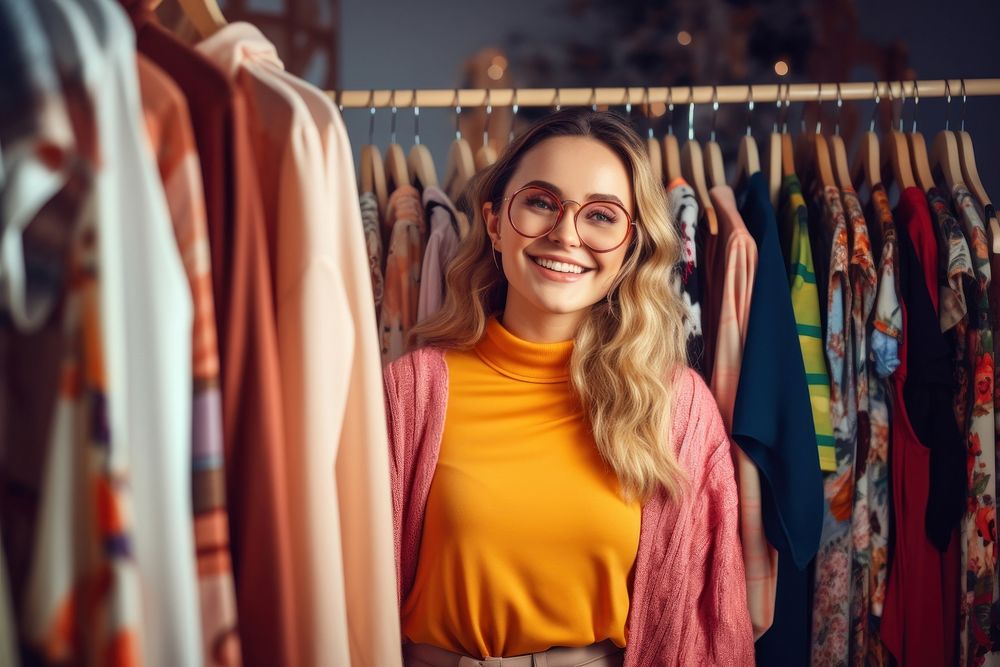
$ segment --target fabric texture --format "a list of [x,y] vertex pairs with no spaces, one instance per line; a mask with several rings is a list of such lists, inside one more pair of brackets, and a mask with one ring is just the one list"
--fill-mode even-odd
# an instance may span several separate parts
[[384,284],[382,268],[382,253],[381,224],[379,218],[378,202],[375,193],[367,192],[360,195],[359,201],[369,263],[376,317],[380,314],[384,291]]
[[437,465],[428,496],[414,585],[402,608],[404,637],[417,644],[429,644],[479,658],[531,654],[557,646],[584,646],[608,639],[623,648],[629,603],[628,580],[635,561],[639,537],[641,506],[621,499],[618,480],[600,456],[568,374],[574,341],[544,344],[521,340],[491,317],[483,337],[473,350],[448,352],[448,402]]
[[928,537],[923,516],[930,493],[930,450],[909,417],[919,415],[926,423],[927,413],[936,414],[940,425],[955,427],[952,415],[940,409],[942,405],[950,405],[951,397],[941,395],[951,382],[950,354],[938,324],[918,249],[928,238],[926,230],[911,241],[909,230],[930,220],[919,220],[920,204],[926,214],[923,192],[917,188],[906,188],[896,213],[904,329],[900,352],[901,364],[893,376],[895,392],[893,404],[892,487],[894,513],[893,548],[881,632],[884,643],[900,665],[952,665],[956,651],[956,614],[958,561],[935,548]]
[[850,332],[852,300],[849,272],[850,252],[848,230],[839,190],[834,187],[818,187],[814,197],[822,213],[817,234],[823,241],[815,246],[821,251],[829,248],[826,296],[826,348],[831,390],[831,416],[835,437],[837,470],[824,476],[825,506],[821,542],[816,558],[813,609],[812,664],[846,664],[849,658],[850,634],[850,574],[852,559],[851,520],[853,511],[857,425],[857,406],[855,392],[853,339]]
[[291,593],[292,557],[288,531],[284,428],[273,291],[265,225],[252,147],[246,95],[211,61],[157,24],[145,0],[123,0],[136,27],[138,49],[170,75],[186,97],[200,162],[211,256],[213,293],[219,337],[226,495],[230,513],[230,534],[243,660],[250,665],[301,664],[293,640],[295,616]]
[[[254,147],[273,271],[284,421],[289,533],[296,562],[292,574],[296,615],[295,636],[300,660],[306,664],[399,664],[398,621],[386,575],[392,570],[388,552],[390,516],[388,462],[381,444],[386,442],[384,406],[376,400],[380,366],[374,342],[371,281],[347,138],[337,111],[321,92],[284,72],[273,45],[254,26],[234,22],[197,46],[214,61],[249,95]],[[329,344],[330,332],[338,332],[338,345]]]
[[419,192],[414,186],[404,185],[397,188],[390,196],[387,213],[383,223],[386,244],[385,269],[385,290],[379,324],[379,330],[383,365],[387,364],[409,351],[409,331],[418,321],[419,298],[426,225]]
[[423,321],[438,311],[443,304],[446,294],[445,280],[447,267],[458,252],[460,241],[460,233],[458,223],[458,212],[443,190],[433,186],[424,187],[422,198],[425,211],[425,218],[429,221],[430,231],[423,257],[418,298],[417,321]]
[[[99,336],[88,343],[102,348],[107,419],[96,422],[100,429],[69,434],[69,439],[93,437],[106,446],[106,462],[103,495],[81,503],[72,496],[73,485],[60,478],[69,453],[51,454],[42,522],[32,585],[36,640],[68,631],[63,619],[77,605],[86,605],[84,583],[100,570],[77,569],[73,548],[65,543],[69,529],[60,530],[59,523],[75,516],[69,525],[91,525],[101,529],[99,545],[114,555],[104,568],[137,566],[142,575],[142,601],[139,609],[138,589],[125,585],[109,605],[84,615],[93,622],[106,612],[110,617],[108,625],[93,627],[97,639],[123,640],[123,665],[136,659],[156,665],[197,663],[202,647],[199,619],[195,556],[191,523],[191,298],[153,158],[144,134],[132,31],[119,5],[106,0],[94,1],[85,9],[64,0],[44,4],[51,18],[69,25],[85,65],[87,86],[93,106],[101,166],[113,164],[115,169],[101,168],[96,179],[93,205],[96,264],[99,268]],[[75,513],[110,511],[102,525]],[[143,225],[132,224],[133,211],[143,211]],[[132,507],[116,497],[131,494]],[[101,437],[106,433],[113,433],[114,443]],[[144,517],[142,522],[130,522],[135,515]]]
[[[686,369],[673,379],[672,440],[690,490],[671,501],[660,491],[643,505],[638,551],[631,591],[625,664],[629,667],[659,665],[750,665],[753,660],[752,629],[747,608],[737,514],[737,498],[728,436],[711,394],[696,372]],[[433,348],[419,348],[388,367],[384,376],[389,423],[398,599],[405,600],[413,586],[429,489],[437,464],[447,408],[448,372],[443,350]]]
[[140,54],[138,60],[139,80],[146,126],[165,192],[174,232],[192,296],[194,317],[192,333],[192,451],[191,455],[193,524],[198,565],[199,594],[204,662],[210,664],[217,662],[215,656],[225,656],[226,665],[240,662],[235,599],[229,543],[228,513],[225,502],[219,359],[205,207],[200,169],[186,102],[178,88],[160,68]]
[[667,200],[670,219],[677,228],[682,242],[682,258],[672,278],[674,288],[683,300],[685,308],[684,322],[687,339],[688,363],[697,370],[701,370],[703,364],[704,348],[704,339],[702,333],[701,300],[701,289],[697,259],[697,235],[699,212],[699,205],[693,189],[683,178],[677,177],[667,187]]
[[817,281],[808,229],[808,211],[798,178],[792,174],[783,178],[780,194],[780,219],[783,224],[779,227],[783,248],[787,248],[786,263],[788,269],[793,313],[808,386],[821,471],[835,470],[834,438],[830,416],[830,389],[824,347]]
[[[727,185],[710,189],[710,197],[718,215],[718,235],[707,237],[705,254],[706,274],[705,288],[706,304],[712,304],[712,314],[707,316],[717,323],[715,330],[715,346],[709,385],[719,407],[727,432],[732,433],[735,405],[744,351],[751,314],[751,300],[757,267],[757,248],[737,208],[734,193]],[[755,639],[767,630],[773,620],[778,554],[768,543],[765,534],[760,473],[755,463],[745,451],[734,443],[732,450],[739,497],[740,533],[746,579],[747,597]]]
[[983,220],[969,191],[959,184],[951,192],[955,213],[962,222],[969,244],[976,279],[969,303],[969,330],[967,340],[967,364],[972,373],[970,386],[971,392],[966,404],[970,407],[966,435],[967,477],[968,489],[966,510],[962,523],[961,629],[959,655],[962,665],[984,665],[992,648],[990,621],[993,605],[998,599],[996,506],[996,428],[992,386],[995,376],[994,350],[989,297],[992,276],[988,236]]

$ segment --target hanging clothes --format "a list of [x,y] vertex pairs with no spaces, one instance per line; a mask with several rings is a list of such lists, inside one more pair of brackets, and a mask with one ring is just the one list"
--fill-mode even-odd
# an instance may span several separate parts
[[[67,0],[47,0],[36,4],[59,37],[49,37],[81,62],[89,100],[76,102],[92,104],[101,165],[117,166],[97,170],[89,213],[92,229],[81,271],[93,272],[83,299],[99,299],[99,310],[87,304],[65,318],[71,339],[88,347],[77,359],[95,362],[62,384],[66,403],[56,418],[39,523],[36,561],[29,585],[28,637],[69,659],[112,652],[125,665],[141,660],[154,664],[197,664],[201,649],[191,503],[190,458],[191,298],[153,161],[144,134],[131,29],[117,4],[96,1],[83,7]],[[79,609],[90,624],[104,615],[90,608],[84,597],[95,576],[111,580],[97,600],[109,620],[90,634],[100,645],[88,647],[101,653],[87,655],[74,650],[64,618]],[[79,525],[95,525],[100,533],[76,536],[85,543],[65,544],[75,515]],[[90,413],[73,429],[74,411],[92,401]],[[133,211],[143,211],[143,225],[134,224]],[[89,483],[73,475],[86,475],[99,472]],[[141,597],[135,566],[142,572]],[[73,497],[74,481],[78,490],[84,497]]]
[[446,270],[458,251],[460,242],[460,230],[458,224],[458,214],[454,206],[443,190],[435,186],[428,186],[423,189],[422,199],[426,215],[430,225],[430,231],[423,257],[418,298],[417,321],[423,321],[438,311],[444,303],[446,292]]
[[[718,214],[718,235],[706,237],[705,266],[707,275],[717,278],[705,283],[708,302],[718,305],[718,312],[713,319],[718,322],[714,366],[710,380],[710,389],[718,404],[727,432],[732,433],[734,409],[751,309],[750,305],[757,264],[757,249],[738,211],[733,190],[726,185],[711,188],[709,195]],[[748,604],[755,638],[765,632],[772,622],[777,568],[777,555],[768,544],[764,532],[760,476],[755,464],[742,449],[734,445],[731,450],[733,458],[739,496],[740,533],[745,572]]]
[[379,330],[383,365],[387,364],[409,351],[409,331],[417,322],[424,242],[426,227],[419,191],[411,185],[404,185],[397,188],[390,196],[387,213],[383,222],[387,251],[385,258],[385,291],[380,318]]
[[687,339],[687,354],[689,366],[702,372],[705,345],[702,331],[701,294],[697,256],[697,236],[699,212],[699,205],[693,189],[683,178],[677,177],[667,187],[668,214],[680,233],[682,258],[672,279],[676,292],[680,294],[685,306],[684,323]]
[[[933,256],[935,271],[937,258],[926,244],[935,240],[924,195],[920,188],[913,187],[903,190],[896,213],[901,297],[904,327],[900,351],[900,365],[894,374],[892,465],[892,487],[894,514],[893,547],[881,633],[887,648],[901,665],[952,665],[957,649],[956,605],[957,601],[957,559],[941,553],[930,541],[924,517],[929,497],[932,450],[925,444],[927,436],[946,437],[948,428],[955,430],[953,415],[939,407],[952,404],[950,351],[941,332],[930,294],[937,291],[937,277],[928,285],[928,274],[919,262]],[[912,242],[910,230],[921,229]]]
[[[384,575],[392,569],[388,554],[388,462],[378,442],[386,443],[384,407],[378,398],[379,368],[374,345],[371,284],[360,216],[356,203],[353,168],[345,168],[347,141],[336,111],[320,92],[286,74],[273,46],[253,25],[230,24],[197,46],[226,71],[249,96],[259,182],[271,244],[285,425],[291,545],[300,559],[293,571],[297,650],[303,664],[400,664],[398,613],[385,614],[392,597]],[[330,332],[340,332],[347,344],[329,345]]]
[[378,202],[375,193],[365,192],[360,195],[359,201],[369,263],[369,268],[372,284],[376,318],[379,316],[384,293],[384,286],[382,270],[382,253],[381,224],[379,218]]
[[852,292],[850,287],[848,230],[839,191],[836,187],[818,188],[815,198],[817,206],[823,213],[815,234],[822,241],[815,246],[821,253],[825,247],[830,249],[826,263],[829,267],[826,283],[826,351],[830,376],[831,398],[831,416],[835,437],[837,471],[826,474],[824,482],[825,506],[821,541],[816,560],[812,629],[812,665],[845,664],[849,661],[850,629],[850,572],[852,560],[851,522],[853,512],[855,453],[857,428],[852,337],[850,333]]
[[138,49],[170,75],[186,97],[200,163],[211,256],[213,294],[221,355],[222,428],[224,441],[227,505],[230,511],[230,533],[242,655],[247,665],[300,664],[293,640],[295,613],[291,596],[292,550],[288,535],[284,427],[272,284],[265,225],[250,137],[247,98],[213,63],[157,24],[145,0],[122,0],[129,10],[136,29]]
[[[801,571],[814,557],[818,545],[822,520],[821,476],[816,449],[803,444],[816,442],[806,378],[778,235],[777,224],[763,173],[751,175],[741,196],[740,212],[758,248],[758,265],[755,277],[738,390],[735,400],[732,432],[734,440],[756,465],[762,482],[763,518],[767,540],[782,558],[790,558]],[[775,596],[772,579],[771,600]]]
[[194,315],[192,334],[192,454],[191,459],[194,532],[197,558],[204,663],[212,664],[215,655],[226,655],[227,664],[241,664],[229,542],[228,514],[225,503],[219,362],[207,227],[200,169],[186,103],[181,92],[163,71],[144,56],[138,56],[140,90],[147,131],[165,192],[174,232],[192,295]]
[[995,376],[993,333],[990,324],[989,295],[991,280],[990,251],[985,227],[969,191],[959,184],[951,192],[955,212],[963,224],[972,257],[976,279],[969,305],[969,330],[967,340],[967,358],[972,375],[967,405],[971,406],[966,434],[968,489],[967,506],[962,529],[962,563],[960,664],[981,665],[992,648],[990,633],[991,607],[998,598],[996,512],[994,499],[996,495],[996,430],[992,385]]
[[880,182],[873,187],[866,220],[873,221],[869,228],[876,248],[880,248],[878,255],[878,288],[868,331],[870,351],[867,358],[870,432],[867,456],[857,461],[858,477],[855,491],[852,530],[855,544],[851,617],[853,642],[851,650],[852,665],[889,666],[890,658],[881,639],[881,627],[889,563],[890,518],[889,503],[889,456],[891,437],[891,410],[888,377],[899,365],[898,349],[903,325],[897,290],[896,260],[898,255],[895,227],[887,194]]

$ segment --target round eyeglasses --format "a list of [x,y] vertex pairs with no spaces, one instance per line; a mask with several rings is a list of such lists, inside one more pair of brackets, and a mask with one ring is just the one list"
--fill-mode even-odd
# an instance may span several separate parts
[[614,251],[627,241],[635,224],[628,212],[618,202],[605,200],[590,200],[583,204],[570,200],[562,200],[553,192],[543,187],[531,185],[523,187],[504,199],[507,204],[508,219],[515,231],[526,238],[537,238],[549,234],[558,224],[565,212],[567,204],[575,204],[578,208],[574,218],[575,231],[581,242],[594,252],[603,253]]

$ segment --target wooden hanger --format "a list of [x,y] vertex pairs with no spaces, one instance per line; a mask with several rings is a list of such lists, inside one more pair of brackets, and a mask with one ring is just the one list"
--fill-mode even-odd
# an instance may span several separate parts
[[648,157],[653,174],[656,179],[661,185],[664,184],[663,159],[660,144],[655,138],[652,126],[652,120],[651,107],[649,101],[649,89],[646,87],[643,106],[646,117],[647,125],[647,135],[646,144]]
[[822,84],[819,84],[819,95],[817,103],[817,119],[815,131],[811,133],[803,130],[798,142],[798,153],[801,157],[800,163],[805,166],[806,175],[814,175],[823,187],[837,187],[832,165],[830,148],[826,138],[822,133]]
[[840,134],[840,119],[843,102],[840,84],[837,82],[837,107],[834,133],[829,139],[831,164],[837,184],[843,189],[853,189],[848,162],[846,146],[844,141]]
[[456,105],[455,110],[456,137],[451,144],[445,171],[444,186],[446,193],[452,201],[456,201],[468,182],[474,177],[476,172],[473,153],[467,140],[462,137],[460,124],[461,107],[459,103],[458,91],[456,89],[455,94]]
[[914,80],[914,112],[911,131],[907,136],[913,170],[919,187],[927,193],[935,184],[931,172],[929,157],[924,136],[917,129],[917,116],[919,101],[919,94],[918,83]]
[[380,214],[386,215],[388,200],[388,192],[385,169],[383,163],[381,153],[374,143],[374,122],[375,118],[374,91],[372,91],[369,99],[370,115],[368,144],[362,146],[360,152],[359,189],[360,193],[370,192],[375,194]]
[[388,188],[391,192],[400,187],[411,183],[406,157],[401,146],[396,143],[396,122],[397,108],[395,102],[395,91],[393,91],[390,99],[391,111],[391,137],[390,144],[387,148],[384,161]]
[[664,179],[667,184],[682,176],[679,144],[673,129],[673,116],[674,106],[672,98],[672,88],[668,88],[668,109],[669,119],[668,130],[662,141],[662,150]]
[[881,183],[879,143],[875,128],[875,122],[880,102],[879,88],[877,82],[874,85],[874,105],[868,131],[862,137],[850,172],[852,184],[859,190],[862,185],[866,185],[870,191],[877,185]]
[[228,24],[216,0],[179,0],[179,4],[184,14],[202,39],[206,39]]
[[708,193],[705,176],[705,167],[701,148],[694,136],[693,120],[694,116],[693,89],[692,87],[689,99],[688,138],[681,150],[680,158],[682,173],[687,181],[694,191],[701,211],[705,218],[711,235],[718,235],[718,230],[717,216]]
[[725,168],[721,148],[716,140],[716,124],[719,105],[717,92],[717,88],[713,85],[713,96],[712,105],[713,109],[712,122],[709,141],[705,147],[705,165],[707,178],[711,187],[717,187],[722,185],[726,185],[725,172]]
[[[978,172],[973,145],[970,133],[965,130],[964,121],[966,99],[965,82],[961,78],[962,116],[960,130],[955,134],[958,146],[962,174],[965,184],[984,209],[993,205],[983,185]],[[1000,222],[994,214],[988,221],[992,238],[992,252],[1000,255]],[[950,87],[946,81],[949,105],[950,110]]]
[[734,176],[733,185],[734,189],[748,179],[753,174],[761,171],[760,159],[757,144],[752,135],[752,115],[754,104],[752,86],[748,86],[748,96],[749,94],[746,132],[738,143],[737,166]]
[[[881,155],[883,167],[887,164],[891,167],[890,172],[901,191],[906,188],[916,186],[911,165],[912,161],[910,157],[909,145],[901,129],[902,125],[901,112],[900,113],[899,126],[890,128],[882,142]],[[891,82],[888,85],[890,101],[894,104]]]
[[419,107],[416,103],[416,89],[413,93],[414,129],[414,143],[407,158],[407,164],[412,185],[422,188],[429,187],[435,187],[439,184],[432,156],[428,148],[420,142],[419,125]]
[[[783,104],[785,111],[783,126],[787,132],[787,115],[788,103],[787,99],[783,102],[779,85],[778,98],[776,104],[777,110],[768,147],[768,186],[770,198],[773,207],[777,210],[779,203],[782,180],[782,125],[781,121]],[[790,91],[790,84],[786,86],[786,91]]]
[[489,138],[489,128],[492,116],[492,108],[491,91],[487,88],[487,97],[486,116],[484,129],[482,146],[476,152],[474,158],[476,171],[479,172],[495,163],[497,159],[497,154],[494,148],[490,145]]

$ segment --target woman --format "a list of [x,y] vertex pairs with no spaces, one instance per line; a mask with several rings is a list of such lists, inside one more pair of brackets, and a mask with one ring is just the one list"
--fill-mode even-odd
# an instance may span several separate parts
[[737,497],[729,444],[718,410],[704,382],[686,366],[681,301],[669,288],[669,276],[679,256],[679,237],[667,220],[664,191],[653,175],[640,138],[617,114],[567,110],[543,119],[516,140],[474,186],[477,219],[447,274],[448,294],[442,311],[413,331],[425,345],[386,368],[386,388],[391,449],[395,542],[406,665],[477,665],[486,658],[517,658],[511,665],[752,665],[753,647],[738,534]]

